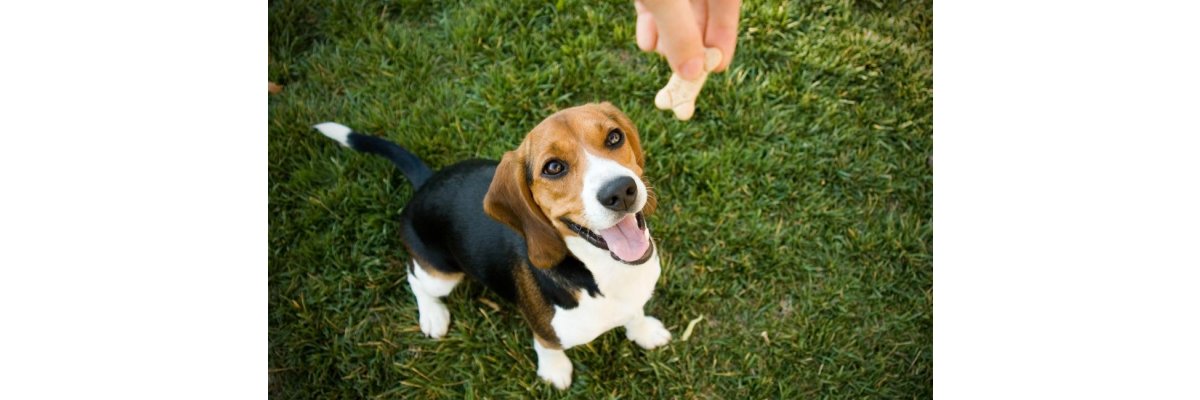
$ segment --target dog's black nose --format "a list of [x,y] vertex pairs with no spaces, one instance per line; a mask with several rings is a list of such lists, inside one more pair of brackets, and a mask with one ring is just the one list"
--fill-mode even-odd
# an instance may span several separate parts
[[597,198],[601,205],[614,211],[623,212],[628,211],[635,205],[637,198],[637,187],[633,178],[627,176],[623,176],[612,180],[604,184],[600,189],[598,193]]

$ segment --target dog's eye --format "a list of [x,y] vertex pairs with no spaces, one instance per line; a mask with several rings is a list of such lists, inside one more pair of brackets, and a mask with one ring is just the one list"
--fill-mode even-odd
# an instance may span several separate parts
[[615,148],[619,146],[623,143],[625,135],[619,128],[614,128],[608,132],[605,141],[605,146],[609,148]]
[[553,159],[545,163],[542,171],[543,175],[550,177],[556,177],[565,173],[567,169],[567,165],[563,162],[557,159]]

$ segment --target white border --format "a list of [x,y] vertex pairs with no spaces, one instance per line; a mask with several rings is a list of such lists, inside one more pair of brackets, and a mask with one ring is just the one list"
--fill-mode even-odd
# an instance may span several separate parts
[[935,396],[948,399],[1079,398],[1200,398],[1200,365],[1195,361],[1200,355],[1200,233],[1200,61],[1200,9],[1195,2],[1054,2],[1038,1],[987,3],[942,1],[935,4],[935,348]]
[[185,398],[208,399],[267,397],[267,125],[265,79],[267,52],[266,2],[224,1],[196,3],[146,1],[68,2],[4,2],[0,7],[0,45],[4,52],[0,80],[4,140],[0,147],[0,382],[0,398]]

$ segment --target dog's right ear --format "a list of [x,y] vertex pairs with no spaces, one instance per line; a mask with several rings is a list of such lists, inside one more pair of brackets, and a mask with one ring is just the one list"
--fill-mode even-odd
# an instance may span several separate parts
[[532,176],[527,170],[526,164],[520,148],[506,153],[499,164],[484,200],[484,211],[492,218],[512,228],[525,239],[529,261],[537,268],[550,268],[559,263],[565,256],[567,251],[565,243],[535,201],[529,187]]

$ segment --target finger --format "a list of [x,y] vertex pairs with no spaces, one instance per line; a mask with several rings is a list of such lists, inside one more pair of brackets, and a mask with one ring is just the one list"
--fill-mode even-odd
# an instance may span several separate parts
[[695,23],[700,33],[701,37],[705,37],[705,31],[707,23],[708,13],[707,14],[708,6],[707,2],[710,0],[689,0]]
[[720,72],[726,70],[733,59],[736,48],[741,0],[709,0],[707,25],[705,32],[705,47],[715,47],[721,50],[723,57],[721,62],[713,72]]
[[657,26],[651,14],[640,1],[635,1],[636,17],[636,38],[637,44],[642,51],[654,51],[657,46],[658,35],[657,30]]
[[704,72],[704,51],[703,40],[698,28],[688,0],[655,0],[643,2],[647,9],[651,12],[658,27],[659,34],[656,47],[658,52],[666,56],[674,72],[680,75],[683,79],[690,80],[698,79]]

